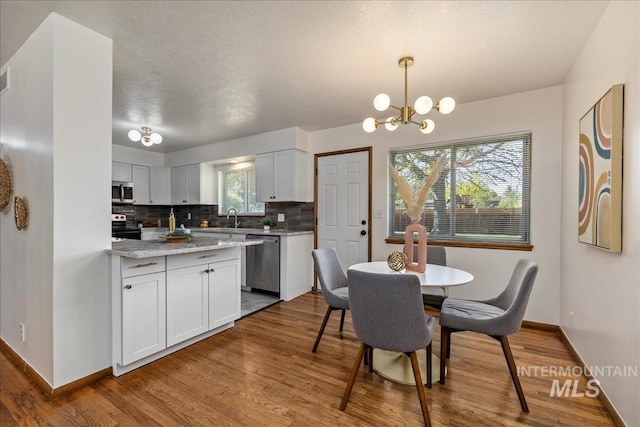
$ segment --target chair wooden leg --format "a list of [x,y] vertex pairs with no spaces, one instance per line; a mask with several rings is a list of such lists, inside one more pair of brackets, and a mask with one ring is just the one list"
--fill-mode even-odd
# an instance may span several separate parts
[[328,306],[324,319],[316,339],[315,343],[313,347],[312,352],[316,352],[318,346],[328,321],[331,313],[333,309],[331,306]]
[[343,330],[344,321],[345,317],[346,310],[344,309],[342,309],[340,325],[339,331],[342,332]]
[[432,388],[432,343],[430,342],[428,346],[426,348],[426,365],[427,381],[427,385],[426,383],[427,388]]
[[440,374],[439,383],[445,385],[445,370],[448,348],[449,350],[449,344],[451,331],[448,327],[441,326],[441,341],[440,364]]
[[499,336],[500,340],[505,357],[509,368],[513,383],[516,389],[520,402],[523,411],[528,413],[529,411],[524,394],[523,390],[520,383],[517,373],[517,369],[510,347],[507,336]]
[[341,404],[339,410],[344,411],[346,407],[349,398],[357,375],[364,353],[368,346],[361,342],[350,376],[347,386],[345,390]]
[[426,400],[423,383],[421,377],[417,356],[415,351],[411,352],[405,354],[410,357],[415,380],[417,390],[419,398],[424,421],[425,426],[429,427],[431,426],[429,413]]

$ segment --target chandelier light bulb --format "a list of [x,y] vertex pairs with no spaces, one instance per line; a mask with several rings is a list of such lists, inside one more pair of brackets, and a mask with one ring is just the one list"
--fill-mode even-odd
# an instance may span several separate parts
[[368,133],[374,132],[380,124],[384,124],[387,131],[393,131],[397,129],[399,125],[415,124],[423,134],[428,134],[434,131],[435,127],[434,121],[430,119],[420,121],[414,116],[428,114],[433,108],[444,114],[449,114],[455,109],[456,103],[454,99],[450,97],[443,97],[434,107],[434,101],[428,96],[421,96],[417,98],[413,106],[408,105],[408,70],[414,63],[414,58],[409,56],[399,58],[398,65],[404,72],[404,104],[400,107],[392,104],[389,96],[384,93],[379,93],[373,100],[374,108],[378,111],[385,111],[390,108],[397,111],[395,116],[379,121],[374,118],[366,118],[362,124],[364,130]]
[[368,118],[364,120],[363,124],[363,128],[365,132],[370,133],[375,131],[377,127],[377,123],[375,119],[373,118]]
[[456,104],[454,99],[450,97],[443,97],[439,102],[437,107],[440,113],[444,114],[448,114],[452,112],[455,108]]
[[153,145],[153,143],[150,136],[146,135],[144,136],[143,136],[141,141],[144,146],[149,147]]
[[131,130],[128,132],[128,136],[130,140],[136,142],[140,141],[142,136],[140,132],[136,130]]
[[374,103],[374,108],[378,111],[384,111],[388,109],[390,105],[390,97],[384,93],[380,93],[374,98],[373,105]]
[[386,124],[385,122],[385,128],[390,131],[393,131],[397,129],[399,125],[398,119],[397,121],[395,117],[390,117],[387,120]]
[[424,134],[430,134],[435,128],[435,124],[432,119],[428,119],[424,121],[422,121],[420,127],[420,131]]
[[160,144],[162,141],[162,137],[160,134],[156,133],[152,133],[150,136],[150,140],[152,144]]
[[433,102],[431,98],[427,96],[420,96],[415,102],[414,106],[414,110],[419,114],[423,115],[428,113],[433,107]]

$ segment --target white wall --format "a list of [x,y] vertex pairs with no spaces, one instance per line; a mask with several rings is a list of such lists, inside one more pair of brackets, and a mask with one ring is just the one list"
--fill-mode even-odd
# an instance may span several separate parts
[[[0,216],[0,337],[12,348],[35,370],[52,385],[53,381],[53,286],[53,233],[53,132],[53,52],[51,48],[51,40],[53,36],[53,20],[47,20],[35,31],[22,47],[7,63],[10,68],[10,90],[0,96],[0,137],[3,160],[11,162],[13,193],[25,199],[29,209],[29,225],[24,231],[17,231],[14,222],[13,202]],[[18,323],[23,322],[26,326],[26,342],[20,342]]]
[[[164,166],[165,160],[165,155],[162,153],[158,153],[139,148],[137,148],[112,144],[112,161],[155,167],[160,167]],[[143,145],[139,141],[137,144]]]
[[[10,213],[1,215],[1,337],[9,345],[52,386],[56,388],[110,366],[107,267],[105,249],[110,247],[110,200],[104,197],[109,189],[111,178],[112,41],[56,14],[51,14],[7,64],[11,69],[11,89],[2,96],[2,155],[11,158],[16,193],[27,197],[30,210],[29,228],[16,232]],[[26,324],[26,343],[18,339],[18,321]],[[87,141],[87,134],[95,135]]]
[[[640,73],[638,64],[640,47],[640,7],[638,2],[611,2],[569,74],[564,87],[563,125],[561,285],[560,324],[585,363],[590,366],[640,366],[640,106]],[[611,253],[578,243],[577,236],[578,164],[578,121],[611,86],[624,82],[624,128],[623,187],[623,252],[619,254]],[[628,426],[640,426],[640,377],[600,377],[602,388]],[[574,313],[573,321],[569,316],[570,311]]]
[[[373,146],[373,209],[379,208],[384,212],[383,219],[372,219],[372,260],[384,260],[392,250],[398,250],[401,246],[385,244],[388,226],[388,149],[394,147],[433,143],[524,131],[532,131],[532,194],[531,231],[533,252],[461,248],[447,248],[448,264],[471,272],[476,277],[472,284],[451,290],[451,295],[473,298],[483,298],[495,295],[504,288],[518,259],[525,257],[534,259],[540,267],[526,315],[529,320],[558,324],[558,309],[560,243],[557,238],[560,234],[560,181],[562,121],[562,90],[560,86],[460,105],[448,116],[435,114],[436,129],[431,135],[424,135],[418,131],[417,126],[400,126],[393,134],[382,128],[371,134],[366,134],[358,124],[309,133],[310,153],[328,152],[358,147]],[[313,183],[313,171],[311,167],[308,178]]]
[[[103,196],[110,193],[111,181],[112,73],[112,40],[62,17],[54,15],[54,57],[53,66],[54,88],[54,160],[54,207],[54,251],[53,312],[54,342],[54,387],[58,387],[93,373],[110,365],[109,315],[106,249],[111,248],[111,201]],[[86,135],[94,135],[89,144]]]

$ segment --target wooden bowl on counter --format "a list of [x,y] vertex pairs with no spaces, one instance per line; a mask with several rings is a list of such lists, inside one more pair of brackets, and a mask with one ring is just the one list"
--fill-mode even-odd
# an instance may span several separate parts
[[168,236],[166,237],[165,238],[167,243],[183,243],[187,242],[187,237],[177,236]]

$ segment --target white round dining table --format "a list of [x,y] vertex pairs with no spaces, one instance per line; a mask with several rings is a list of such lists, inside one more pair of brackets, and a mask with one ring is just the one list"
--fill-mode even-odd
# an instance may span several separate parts
[[[372,273],[389,274],[412,274],[418,276],[422,287],[429,288],[442,288],[446,298],[448,288],[469,283],[474,279],[473,275],[463,270],[450,267],[431,264],[427,265],[424,273],[408,270],[394,271],[388,265],[386,261],[375,261],[351,265],[348,269]],[[383,377],[395,382],[406,384],[415,384],[410,361],[406,354],[374,348],[373,357],[373,370]],[[422,379],[426,384],[426,360],[424,350],[417,350],[418,358]],[[439,382],[439,369],[432,369],[432,383]],[[439,360],[438,356],[432,356],[432,366],[439,367]]]
[[446,266],[431,264],[427,264],[425,271],[422,273],[404,269],[398,272],[391,269],[388,265],[386,261],[374,261],[355,264],[348,268],[351,269],[366,272],[392,274],[412,274],[418,276],[422,287],[434,287],[443,289],[445,297],[447,294],[447,288],[467,284],[473,280],[474,276],[466,271]]

